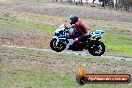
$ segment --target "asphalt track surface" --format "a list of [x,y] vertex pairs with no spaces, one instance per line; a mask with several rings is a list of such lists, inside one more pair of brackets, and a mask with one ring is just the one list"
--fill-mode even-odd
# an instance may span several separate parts
[[[117,56],[107,55],[102,55],[101,57],[109,59],[118,60],[131,61],[132,61],[132,58],[130,57]],[[69,51],[66,50],[64,51],[63,51],[60,53],[66,54],[70,54],[74,55],[72,54],[76,55],[87,56],[91,56],[88,52],[76,51],[71,51],[67,50]],[[50,49],[45,49],[35,48],[23,47],[15,46],[1,45],[3,47],[14,48],[18,48],[25,49],[23,48],[29,49],[41,51],[45,51],[56,52]],[[97,57],[98,59],[98,56],[94,56]]]

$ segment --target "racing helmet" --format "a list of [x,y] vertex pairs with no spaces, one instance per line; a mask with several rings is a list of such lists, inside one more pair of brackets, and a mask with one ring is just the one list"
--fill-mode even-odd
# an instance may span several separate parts
[[78,16],[74,14],[70,16],[71,23],[70,21],[70,23],[71,25],[76,23],[78,20]]

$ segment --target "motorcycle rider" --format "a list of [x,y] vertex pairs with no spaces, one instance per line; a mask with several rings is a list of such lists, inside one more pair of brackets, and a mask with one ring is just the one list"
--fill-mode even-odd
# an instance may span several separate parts
[[71,28],[75,28],[74,29],[72,33],[70,33],[70,37],[71,36],[75,39],[68,39],[69,43],[66,45],[66,49],[68,49],[70,45],[71,45],[75,42],[79,42],[83,40],[84,38],[90,34],[90,32],[83,20],[79,19],[77,15],[74,14],[70,16],[70,22],[71,20],[70,24],[72,25]]

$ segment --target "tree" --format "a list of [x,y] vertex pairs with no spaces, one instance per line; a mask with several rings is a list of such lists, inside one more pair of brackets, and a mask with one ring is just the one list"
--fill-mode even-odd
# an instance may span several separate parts
[[94,0],[93,0],[92,4],[93,3],[96,1]]
[[53,2],[57,2],[57,0],[53,0]]
[[68,3],[72,3],[74,1],[72,0],[68,0]]

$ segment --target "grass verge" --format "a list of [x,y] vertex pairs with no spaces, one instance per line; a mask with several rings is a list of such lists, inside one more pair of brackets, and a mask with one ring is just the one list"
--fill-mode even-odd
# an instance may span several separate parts
[[[30,49],[20,49],[12,48],[0,47],[0,61],[1,59],[0,66],[0,87],[3,88],[56,88],[81,88],[79,87],[86,88],[106,88],[104,87],[111,88],[131,88],[132,84],[88,84],[81,86],[77,84],[75,77],[75,73],[73,74],[67,73],[67,68],[69,68],[69,66],[72,66],[71,73],[75,68],[76,70],[76,66],[73,64],[79,65],[78,62],[83,63],[87,63],[89,64],[89,68],[87,68],[89,71],[90,74],[90,69],[94,70],[94,72],[99,71],[99,73],[103,73],[103,71],[105,71],[109,73],[111,73],[109,67],[110,65],[110,68],[114,68],[111,66],[121,66],[118,68],[119,69],[121,74],[123,69],[125,65],[129,66],[128,69],[132,68],[131,67],[131,62],[123,61],[119,61],[109,60],[97,57],[85,57],[72,55],[70,56],[60,53],[54,53],[42,51],[37,51]],[[60,62],[59,65],[57,68],[52,67],[58,65],[58,63],[54,63],[55,58],[57,62]],[[64,70],[64,72],[58,71],[54,71],[59,68],[60,70]],[[97,69],[94,68],[93,65],[98,64]],[[48,65],[47,69],[43,69],[41,68],[45,68],[46,64]],[[61,63],[61,59],[62,61],[63,59],[65,63]],[[109,66],[104,65],[102,64],[107,63]],[[53,68],[55,69],[51,70],[49,69],[49,67]],[[105,70],[105,68],[109,69],[109,70]],[[49,58],[51,59],[51,61],[50,63]],[[64,64],[66,66],[61,66]],[[103,69],[101,65],[101,63],[103,66]],[[37,66],[41,64],[41,66]]]
[[67,75],[54,73],[42,72],[29,72],[25,71],[27,72],[21,71],[23,72],[16,71],[13,71],[9,72],[0,72],[1,74],[1,84],[0,82],[1,86],[0,87],[3,88],[81,88],[79,87],[84,88],[131,88],[131,86],[132,84],[87,84],[82,86],[78,85],[75,79],[75,77]]
[[4,16],[6,17],[1,17],[0,19],[1,21],[9,24],[14,25],[21,28],[30,29],[35,29],[41,31],[45,33],[53,33],[55,31],[55,27],[46,25],[39,23],[29,22],[22,20],[14,19],[16,18],[12,17]]

